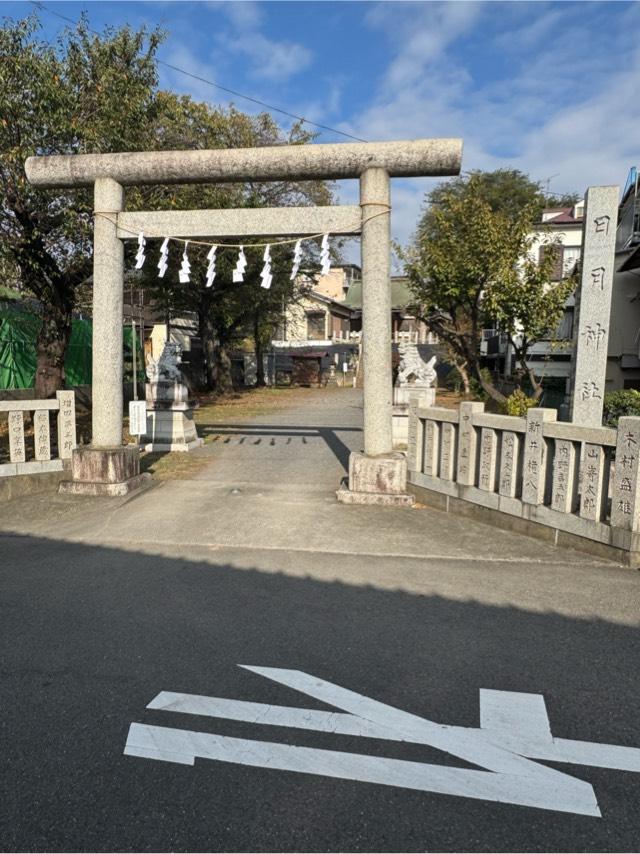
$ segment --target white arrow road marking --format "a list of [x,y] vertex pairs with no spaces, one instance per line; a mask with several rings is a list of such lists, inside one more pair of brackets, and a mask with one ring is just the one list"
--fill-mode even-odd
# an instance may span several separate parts
[[627,770],[640,771],[640,749],[553,738],[542,695],[486,690],[480,690],[480,729],[439,724],[371,699],[300,671],[244,666],[251,671],[343,710],[336,713],[163,691],[149,703],[148,708],[270,725],[429,745],[487,770],[481,771],[265,742],[132,723],[124,754],[190,764],[198,757],[247,765],[302,772],[595,816],[600,815],[592,785],[559,771],[534,763],[533,758]]
[[491,771],[532,776],[537,774],[547,777],[560,773],[528,761],[477,736],[477,730],[457,727],[456,737],[452,738],[451,727],[444,726],[369,698],[300,671],[272,668],[265,668],[240,665],[246,669],[306,694],[328,704],[342,709],[361,719],[395,732],[402,741],[426,744]]
[[593,816],[600,815],[591,786],[564,775],[554,784],[539,778],[464,769],[336,751],[294,746],[286,744],[228,737],[198,732],[132,723],[124,752],[129,755],[193,765],[196,757],[263,768],[290,771],[405,788]]
[[[450,734],[455,735],[460,732],[473,733],[495,745],[530,759],[543,759],[572,764],[578,764],[640,773],[640,749],[622,746],[564,739],[552,737],[544,701],[542,695],[480,689],[480,729],[439,725]],[[428,739],[418,737],[409,739],[399,733],[350,714],[281,706],[198,695],[162,691],[148,704],[147,708],[258,724],[388,740],[430,744]],[[520,718],[512,717],[517,709]],[[503,710],[501,718],[495,714]]]
[[400,735],[352,715],[348,714],[233,700],[207,696],[167,692],[162,691],[148,704],[147,708],[251,723],[317,731],[321,732],[400,741],[404,740]]
[[480,689],[480,710],[481,730],[492,742],[529,758],[627,771],[640,773],[640,749],[631,747],[557,738],[552,737],[544,700],[541,695]]

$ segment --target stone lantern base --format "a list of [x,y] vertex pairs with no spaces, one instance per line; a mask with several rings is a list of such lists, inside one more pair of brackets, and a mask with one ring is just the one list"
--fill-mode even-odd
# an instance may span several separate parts
[[186,452],[194,449],[204,444],[204,440],[197,436],[195,424],[191,416],[191,411],[161,410],[147,412],[147,427],[146,436],[151,439],[145,446],[145,450],[149,452],[164,452],[181,451]]
[[146,384],[147,417],[145,450],[149,452],[167,452],[178,451],[187,452],[202,445],[205,441],[198,437],[189,402],[187,386],[181,382],[161,380]]

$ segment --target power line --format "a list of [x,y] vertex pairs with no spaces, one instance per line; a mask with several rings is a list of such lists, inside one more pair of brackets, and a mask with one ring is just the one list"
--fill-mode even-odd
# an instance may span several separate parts
[[[369,142],[367,140],[348,133],[313,121],[263,101],[207,79],[160,59],[156,59],[157,64],[218,89],[226,93],[245,100],[319,129],[343,136],[358,142]],[[38,0],[30,0],[37,8],[76,26],[79,25],[77,21],[47,7]],[[100,35],[97,31],[89,28],[90,32]]]

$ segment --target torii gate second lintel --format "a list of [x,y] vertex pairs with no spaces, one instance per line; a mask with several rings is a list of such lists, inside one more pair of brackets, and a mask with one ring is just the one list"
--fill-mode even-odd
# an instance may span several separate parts
[[[213,237],[283,237],[324,233],[361,235],[361,258],[363,287],[364,407],[364,454],[351,453],[348,490],[340,490],[339,499],[351,503],[407,503],[405,456],[393,453],[392,436],[391,310],[390,291],[390,177],[422,177],[459,175],[463,142],[458,139],[426,139],[373,143],[285,146],[246,149],[126,153],[30,157],[25,163],[26,176],[35,185],[51,188],[94,186],[94,243],[92,445],[74,450],[72,463],[73,481],[65,485],[68,491],[80,494],[123,495],[140,485],[139,460],[135,449],[122,446],[123,393],[122,324],[123,307],[124,241],[141,231],[147,236]],[[124,212],[124,185],[332,179],[357,178],[360,182],[360,206],[171,212]]]

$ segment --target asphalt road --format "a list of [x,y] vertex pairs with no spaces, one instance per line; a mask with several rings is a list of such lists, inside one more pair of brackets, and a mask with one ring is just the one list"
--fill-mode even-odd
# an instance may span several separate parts
[[[332,498],[349,447],[359,447],[360,401],[356,392],[326,392],[303,409],[256,420],[250,427],[215,428],[223,438],[204,449],[212,463],[196,481],[163,484],[128,501],[31,498],[0,508],[0,566],[2,589],[0,849],[4,850],[103,851],[636,851],[640,845],[640,773],[536,759],[592,787],[600,816],[562,812],[563,794],[547,809],[494,801],[485,776],[472,797],[247,764],[256,761],[255,741],[391,759],[469,771],[487,766],[427,744],[340,732],[337,717],[326,732],[294,727],[145,708],[162,690],[264,704],[268,715],[278,706],[329,711],[346,710],[237,665],[297,670],[422,718],[453,726],[478,728],[480,689],[543,695],[555,738],[640,747],[640,691],[638,685],[640,576],[636,572],[433,511],[342,507]],[[214,734],[243,742],[224,741],[228,760],[196,758],[194,766],[124,754],[131,723]],[[346,776],[354,761],[339,761]],[[363,720],[378,712],[362,706]]]

